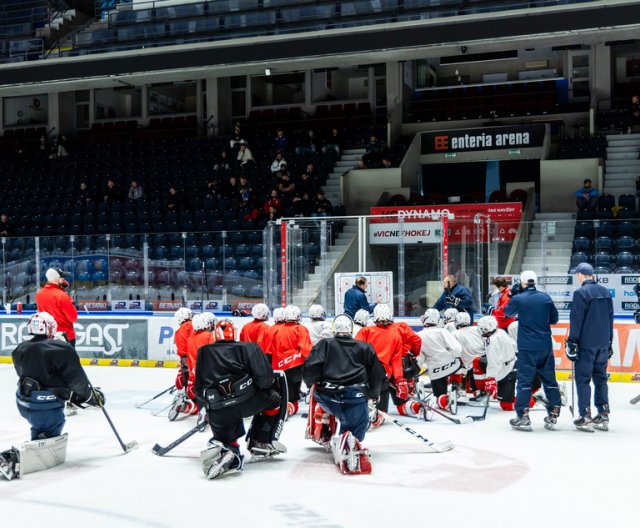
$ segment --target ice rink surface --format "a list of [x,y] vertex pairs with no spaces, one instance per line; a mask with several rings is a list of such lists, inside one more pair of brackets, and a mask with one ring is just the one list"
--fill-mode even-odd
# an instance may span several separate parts
[[[532,411],[533,433],[512,431],[507,422],[514,414],[491,407],[486,420],[458,426],[436,416],[431,423],[406,417],[400,418],[425,437],[437,441],[452,440],[457,447],[448,453],[430,453],[420,442],[390,422],[367,434],[364,445],[372,451],[372,475],[342,476],[325,450],[303,438],[306,420],[298,415],[288,420],[281,438],[289,452],[273,460],[245,465],[245,471],[210,481],[203,476],[198,454],[205,446],[211,431],[197,434],[163,458],[151,454],[153,444],[167,445],[195,425],[195,416],[169,422],[166,415],[155,417],[149,412],[167,406],[172,396],[165,395],[143,409],[135,409],[134,403],[143,401],[171,385],[176,373],[169,369],[88,367],[89,378],[106,392],[108,410],[124,442],[138,440],[140,449],[124,455],[100,409],[88,409],[68,418],[65,430],[70,437],[66,464],[10,482],[0,478],[0,526],[109,527],[257,526],[348,527],[406,526],[533,527],[640,527],[636,503],[640,487],[640,404],[633,406],[628,400],[640,392],[640,384],[610,384],[611,424],[610,432],[580,433],[573,428],[568,407],[563,408],[557,431],[546,431],[542,425],[545,411]],[[14,393],[17,378],[12,365],[0,365],[0,451],[28,440],[28,424],[16,411]],[[459,415],[476,414],[480,409],[460,408]]]

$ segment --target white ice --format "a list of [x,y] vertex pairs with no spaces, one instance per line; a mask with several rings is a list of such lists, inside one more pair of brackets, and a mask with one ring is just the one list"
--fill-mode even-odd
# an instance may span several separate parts
[[[412,418],[400,418],[424,436],[435,441],[452,440],[457,448],[441,454],[430,453],[412,436],[390,423],[368,433],[364,443],[372,452],[373,474],[347,477],[339,473],[330,455],[304,437],[305,419],[297,415],[288,420],[281,438],[289,452],[275,460],[246,465],[243,472],[210,481],[204,478],[198,458],[211,432],[197,434],[163,458],[150,453],[155,442],[166,445],[195,425],[195,416],[169,423],[166,416],[154,417],[150,412],[169,404],[171,396],[163,396],[145,408],[136,409],[133,403],[144,401],[173,383],[175,372],[167,369],[88,367],[89,378],[106,392],[108,410],[124,442],[138,440],[140,449],[125,455],[100,410],[89,409],[67,419],[69,446],[66,464],[50,470],[31,474],[10,482],[0,478],[0,526],[95,527],[309,526],[320,527],[434,526],[499,527],[505,526],[638,527],[636,500],[640,483],[639,474],[640,404],[633,406],[628,400],[640,392],[639,384],[610,384],[611,425],[610,432],[580,433],[573,428],[569,409],[563,408],[558,431],[546,431],[542,425],[544,411],[532,411],[533,433],[511,431],[507,422],[514,414],[491,407],[486,421],[456,426],[438,417],[429,423]],[[0,364],[0,451],[28,440],[28,423],[18,415],[14,399],[16,376],[12,366]],[[480,410],[460,407],[462,416]]]

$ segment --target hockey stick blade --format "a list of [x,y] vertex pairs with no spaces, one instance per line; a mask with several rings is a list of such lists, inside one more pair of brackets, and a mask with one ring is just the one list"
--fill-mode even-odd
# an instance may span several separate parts
[[134,450],[138,448],[139,446],[138,442],[135,440],[134,440],[126,444],[125,445],[125,453],[129,453],[129,452]]
[[410,399],[419,403],[423,408],[431,411],[458,425],[463,424],[473,423],[477,417],[477,419],[484,419],[484,416],[482,417],[467,416],[460,418],[453,417],[448,415],[440,410],[433,407],[426,402],[417,398],[410,398]]
[[206,422],[202,421],[204,422],[199,423],[183,435],[170,444],[165,447],[163,447],[156,443],[152,449],[153,454],[159,456],[163,456],[170,451],[182,443],[195,434],[204,430],[206,426]]
[[390,421],[425,444],[430,449],[435,452],[444,452],[452,450],[455,446],[450,440],[436,443],[424,437],[405,424],[393,418],[383,411],[378,410],[378,413],[382,415],[385,419]]
[[640,403],[640,394],[630,400],[630,404],[636,405],[639,401]]

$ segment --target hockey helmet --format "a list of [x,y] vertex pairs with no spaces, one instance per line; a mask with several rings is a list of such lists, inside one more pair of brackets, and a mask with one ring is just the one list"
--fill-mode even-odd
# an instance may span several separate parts
[[423,316],[423,326],[436,326],[439,322],[440,318],[440,314],[438,310],[433,308],[431,308],[426,310]]
[[346,314],[341,314],[336,317],[333,322],[333,332],[335,336],[342,335],[346,335],[351,336],[353,333],[353,320]]
[[443,316],[444,323],[446,324],[454,321],[456,316],[459,312],[456,308],[449,308],[444,311]]
[[308,314],[311,320],[325,320],[326,316],[325,310],[324,310],[323,306],[318,304],[314,304],[309,307]]
[[184,307],[180,307],[174,314],[174,318],[178,324],[181,325],[185,322],[190,320],[194,317],[191,309]]
[[226,319],[221,321],[216,325],[215,332],[215,336],[217,341],[235,341],[235,329],[233,324],[230,320]]
[[53,317],[47,312],[37,312],[28,320],[27,327],[29,334],[34,335],[44,335],[49,338],[53,338],[57,331],[57,323]]
[[57,284],[59,279],[64,279],[66,275],[60,268],[55,268],[51,267],[45,272],[45,276],[48,282]]
[[469,313],[462,311],[464,312],[458,312],[456,315],[455,320],[455,324],[456,328],[460,328],[468,326],[470,326],[471,322],[471,319]]
[[392,323],[393,319],[390,307],[385,304],[379,304],[375,306],[373,313],[373,322],[377,324],[387,322]]
[[280,307],[273,309],[273,318],[275,323],[280,323],[284,322],[285,318],[285,317],[284,313],[285,309],[281,307]]
[[214,315],[209,312],[202,312],[204,313],[199,313],[193,316],[192,322],[194,330],[197,331],[212,330],[215,324],[216,319],[215,319]]
[[370,318],[370,314],[367,310],[363,309],[359,309],[355,314],[354,318],[354,322],[358,324],[363,327],[368,325]]
[[270,314],[269,309],[266,304],[261,303],[257,303],[259,304],[254,305],[252,309],[251,314],[253,318],[260,321],[264,321],[268,320]]
[[483,337],[487,337],[493,334],[497,330],[498,326],[497,320],[494,316],[488,315],[490,316],[484,316],[478,320],[478,330]]
[[299,322],[301,318],[301,311],[299,307],[295,305],[288,305],[284,310],[284,318],[285,322]]

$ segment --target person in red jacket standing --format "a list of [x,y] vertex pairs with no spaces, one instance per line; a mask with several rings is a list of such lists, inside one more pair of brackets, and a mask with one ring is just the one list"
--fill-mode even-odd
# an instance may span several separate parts
[[55,268],[49,268],[45,274],[47,282],[36,294],[36,302],[38,312],[47,312],[55,319],[59,332],[65,333],[68,342],[75,347],[75,333],[73,325],[78,320],[78,314],[71,298],[65,291],[69,284],[65,279],[65,274],[61,269]]
[[489,314],[494,316],[498,323],[498,328],[506,330],[511,323],[516,320],[514,318],[505,316],[504,309],[509,302],[511,298],[509,285],[506,279],[502,277],[496,277],[493,281],[493,285],[497,287],[500,293],[496,306]]
[[[362,328],[355,337],[356,340],[364,341],[370,343],[373,347],[386,372],[387,379],[380,392],[380,400],[376,406],[378,410],[386,412],[388,408],[389,390],[389,385],[392,380],[396,388],[396,397],[401,400],[407,400],[409,391],[408,384],[404,376],[402,360],[404,347],[404,342],[400,331],[394,326],[390,308],[384,304],[379,304],[373,309],[373,321],[376,325]],[[380,414],[373,420],[372,426],[376,427],[382,424],[384,420]]]
[[264,351],[264,334],[269,328],[265,321],[269,320],[269,308],[264,303],[259,303],[254,305],[251,312],[254,320],[244,325],[241,330],[239,340],[242,342],[252,342],[257,343]]
[[278,328],[277,337],[271,340],[272,365],[273,370],[285,370],[288,389],[288,409],[289,415],[297,414],[302,380],[302,367],[306,357],[310,354],[312,346],[308,329],[300,324],[301,316],[300,307],[289,305],[284,310],[285,323]]

